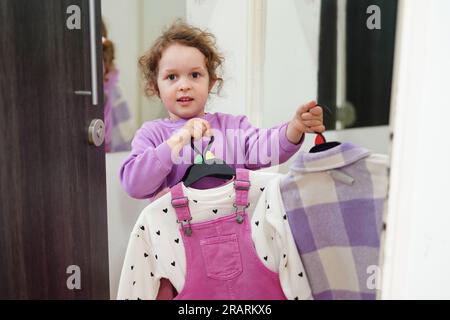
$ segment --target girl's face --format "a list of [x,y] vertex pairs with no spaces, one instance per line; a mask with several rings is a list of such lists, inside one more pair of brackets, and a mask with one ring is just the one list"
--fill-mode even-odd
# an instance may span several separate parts
[[188,119],[195,117],[200,117],[204,115],[204,110],[207,100],[210,87],[209,80],[209,75],[205,63],[205,57],[197,48],[185,46],[177,44],[173,44],[165,49],[159,62],[159,68],[157,82],[159,92],[159,96],[169,113],[171,120],[177,120],[181,118]]

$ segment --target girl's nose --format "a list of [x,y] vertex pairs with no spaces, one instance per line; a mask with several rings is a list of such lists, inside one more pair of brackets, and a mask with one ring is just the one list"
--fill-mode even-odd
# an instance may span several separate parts
[[182,78],[180,82],[179,90],[182,91],[190,90],[191,89],[191,85],[188,79]]

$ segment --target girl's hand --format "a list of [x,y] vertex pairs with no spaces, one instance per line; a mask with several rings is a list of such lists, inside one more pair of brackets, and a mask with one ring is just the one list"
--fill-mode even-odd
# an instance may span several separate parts
[[292,143],[298,143],[304,133],[321,133],[325,131],[325,127],[323,124],[323,111],[321,107],[317,105],[316,101],[313,100],[299,107],[296,112],[293,119],[291,121],[288,126],[286,135],[288,139]]
[[204,136],[212,136],[212,130],[209,122],[203,119],[199,118],[193,118],[188,120],[184,126],[173,135],[169,138],[168,142],[169,146],[173,149],[175,148],[177,151],[190,142],[192,136],[196,140],[201,138]]
[[184,126],[179,130],[185,130],[185,134],[188,139],[189,143],[192,136],[195,140],[202,138],[204,136],[210,136],[212,135],[211,131],[211,127],[208,121],[205,120],[200,118],[193,118],[189,120],[188,120]]

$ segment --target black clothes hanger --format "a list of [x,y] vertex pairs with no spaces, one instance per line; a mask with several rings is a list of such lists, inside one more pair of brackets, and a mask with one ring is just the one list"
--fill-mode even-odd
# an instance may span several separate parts
[[341,144],[339,141],[326,142],[325,137],[321,134],[323,133],[317,133],[317,135],[315,141],[315,146],[311,148],[309,152],[311,153],[315,153],[324,151],[335,147]]
[[[341,144],[341,143],[337,141],[327,142],[325,138],[322,133],[318,133],[316,132],[317,135],[315,141],[315,146],[311,148],[309,152],[311,153],[315,153],[324,151],[335,147]],[[322,107],[331,115],[331,112],[328,107],[322,105],[318,105]]]
[[191,138],[191,145],[192,149],[196,152],[195,161],[201,157],[201,163],[195,163],[188,168],[183,177],[182,180],[187,188],[188,187],[199,180],[204,177],[213,177],[225,179],[229,180],[236,176],[236,170],[228,165],[222,160],[214,157],[210,159],[206,159],[209,150],[214,140],[214,136],[212,135],[204,154],[202,154],[199,150],[195,148],[194,144],[194,140],[195,139]]

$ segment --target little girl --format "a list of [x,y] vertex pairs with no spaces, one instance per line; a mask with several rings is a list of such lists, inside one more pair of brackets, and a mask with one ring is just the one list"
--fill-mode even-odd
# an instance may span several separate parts
[[[224,59],[217,51],[213,35],[183,22],[177,21],[157,39],[149,51],[138,60],[146,81],[146,95],[158,95],[168,112],[169,118],[146,122],[137,132],[132,143],[132,152],[122,165],[120,172],[121,183],[130,196],[141,199],[148,198],[152,200],[180,181],[194,160],[190,144],[192,137],[196,140],[201,139],[202,149],[208,144],[210,135],[215,137],[210,156],[220,158],[234,168],[246,168],[254,170],[285,162],[298,151],[306,133],[325,132],[322,108],[312,101],[298,108],[290,121],[268,129],[253,128],[245,116],[238,116],[222,113],[205,113],[205,106],[209,95],[216,84],[219,92],[224,81],[217,75]],[[224,183],[218,178],[208,177],[192,184],[192,188],[203,189],[215,187]],[[180,162],[180,157],[186,160]]]
[[114,62],[115,58],[115,47],[112,41],[108,38],[108,34],[106,26],[102,18],[101,28],[103,52],[103,81],[104,97],[105,101],[104,106],[105,136],[105,152],[112,152],[129,151],[131,148],[131,142],[133,135],[134,129],[131,121],[131,117],[128,104],[123,98],[118,84],[119,72]]

